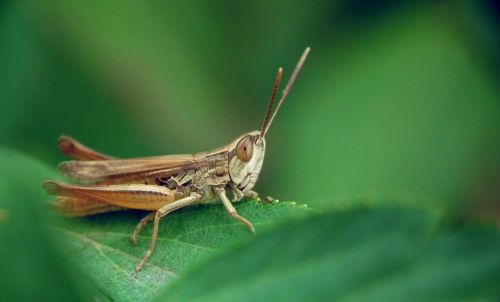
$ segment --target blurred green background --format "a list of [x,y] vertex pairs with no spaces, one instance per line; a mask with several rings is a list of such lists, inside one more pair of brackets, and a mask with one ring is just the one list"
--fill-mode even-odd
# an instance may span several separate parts
[[63,132],[100,151],[121,157],[198,152],[226,144],[240,134],[260,127],[276,69],[282,65],[288,76],[304,47],[312,46],[310,58],[269,133],[265,165],[256,189],[263,195],[305,203],[317,208],[350,205],[356,198],[398,196],[404,199],[459,204],[466,202],[493,204],[498,201],[500,161],[499,42],[498,1],[315,1],[233,2],[232,3],[143,1],[4,1],[0,6],[0,141],[2,145],[30,155],[54,167],[63,158],[57,150],[56,139]]
[[[476,233],[459,222],[485,215],[500,221],[500,9],[499,1],[381,1],[341,0],[229,2],[188,1],[0,1],[0,268],[0,300],[71,300],[76,297],[96,300],[117,299],[107,282],[119,283],[123,297],[134,300],[131,289],[151,274],[133,276],[134,286],[128,283],[135,260],[127,262],[123,271],[109,270],[115,264],[83,241],[77,243],[75,262],[94,278],[84,278],[60,258],[60,246],[52,244],[53,234],[45,229],[56,215],[46,212],[44,201],[49,199],[40,186],[44,178],[57,178],[56,164],[64,159],[55,145],[59,134],[67,134],[100,151],[120,157],[202,152],[226,144],[241,134],[260,127],[277,68],[283,66],[286,80],[305,46],[313,48],[310,57],[268,135],[266,160],[256,190],[263,195],[305,204],[330,214],[252,240],[244,248],[225,251],[236,256],[217,259],[182,279],[172,293],[192,293],[190,286],[197,287],[203,296],[218,278],[222,267],[234,268],[232,261],[244,263],[265,281],[272,266],[259,265],[275,256],[276,272],[283,272],[281,265],[298,270],[312,259],[317,267],[302,280],[320,280],[359,289],[358,281],[367,277],[366,289],[399,288],[401,297],[435,297],[433,290],[447,288],[458,298],[464,290],[482,297],[481,287],[498,296],[498,228],[488,224]],[[131,214],[77,221],[86,227],[80,234],[126,254],[142,256],[143,248],[132,249],[125,237],[115,238],[106,233],[116,220],[125,233],[132,229],[138,217]],[[422,205],[452,216],[433,234],[434,219],[428,224],[412,206],[403,211],[383,210],[398,203]],[[167,249],[158,249],[152,262],[167,268],[171,250],[184,260],[185,250],[169,244]],[[301,287],[288,282],[288,271],[276,281],[283,283],[282,292],[299,299]],[[279,211],[263,213],[263,207],[247,202],[247,210],[272,222]],[[367,203],[384,205],[380,208],[339,211],[339,209]],[[262,280],[249,273],[238,294],[248,292],[247,282]],[[176,215],[204,223],[193,210]],[[199,236],[214,243],[213,250],[222,246],[216,236]],[[103,227],[102,238],[89,236],[94,227]],[[78,224],[69,221],[63,228],[76,231]],[[357,282],[345,281],[345,268]],[[166,241],[176,234],[161,232]],[[325,286],[321,289],[336,291],[335,287]],[[206,216],[224,223],[219,216]],[[402,259],[405,265],[392,264]],[[240,275],[227,280],[239,281]]]

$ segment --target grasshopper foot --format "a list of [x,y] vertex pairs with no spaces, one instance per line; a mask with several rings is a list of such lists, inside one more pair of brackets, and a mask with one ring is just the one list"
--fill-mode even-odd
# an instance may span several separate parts
[[249,191],[244,193],[244,197],[250,199],[255,199],[259,201],[260,201],[260,198],[258,193],[254,191]]
[[278,202],[278,199],[276,199],[270,196],[268,196],[264,198],[264,202],[269,203]]

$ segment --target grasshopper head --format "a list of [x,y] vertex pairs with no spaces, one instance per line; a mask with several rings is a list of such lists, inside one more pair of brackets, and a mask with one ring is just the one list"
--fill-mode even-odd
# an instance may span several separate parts
[[239,137],[230,144],[230,150],[234,150],[229,161],[229,174],[232,181],[242,192],[246,192],[252,189],[257,181],[264,159],[266,145],[265,140],[260,131],[252,131]]
[[246,192],[252,189],[256,182],[262,167],[265,151],[266,144],[265,137],[277,113],[287,96],[296,79],[298,74],[302,67],[311,49],[307,47],[298,62],[289,80],[282,93],[281,97],[273,113],[272,111],[274,102],[276,95],[282,76],[282,68],[279,67],[275,80],[271,96],[261,129],[247,133],[239,137],[229,145],[229,150],[234,150],[229,160],[229,174],[232,181],[242,192]]

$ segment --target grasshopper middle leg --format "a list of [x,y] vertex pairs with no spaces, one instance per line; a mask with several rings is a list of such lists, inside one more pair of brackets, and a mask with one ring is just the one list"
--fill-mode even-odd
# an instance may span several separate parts
[[223,204],[230,216],[231,216],[245,225],[246,225],[250,232],[255,235],[255,229],[252,223],[242,216],[238,214],[236,210],[230,201],[226,194],[225,190],[221,189],[218,192]]

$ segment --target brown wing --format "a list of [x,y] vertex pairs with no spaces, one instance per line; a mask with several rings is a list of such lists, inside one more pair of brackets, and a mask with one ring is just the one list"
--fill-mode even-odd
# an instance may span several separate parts
[[114,157],[101,153],[91,149],[91,148],[87,147],[74,139],[65,135],[59,136],[58,142],[61,152],[67,155],[76,160],[105,160],[114,159]]
[[72,161],[62,162],[59,166],[60,172],[69,177],[80,180],[99,181],[105,181],[109,180],[113,182],[121,182],[127,180],[131,180],[139,178],[147,178],[159,176],[165,176],[174,175],[181,171],[187,170],[199,167],[200,163],[193,155],[173,155],[171,156],[164,156],[140,158],[128,159],[106,160],[84,161]]
[[193,168],[197,166],[194,156],[187,155],[164,156],[128,159],[118,159],[93,150],[68,136],[62,135],[58,140],[60,151],[76,160],[61,163],[59,168],[62,173],[72,178],[80,180],[84,180],[106,184],[134,182],[145,178],[164,177],[168,177],[174,175],[180,171]]

